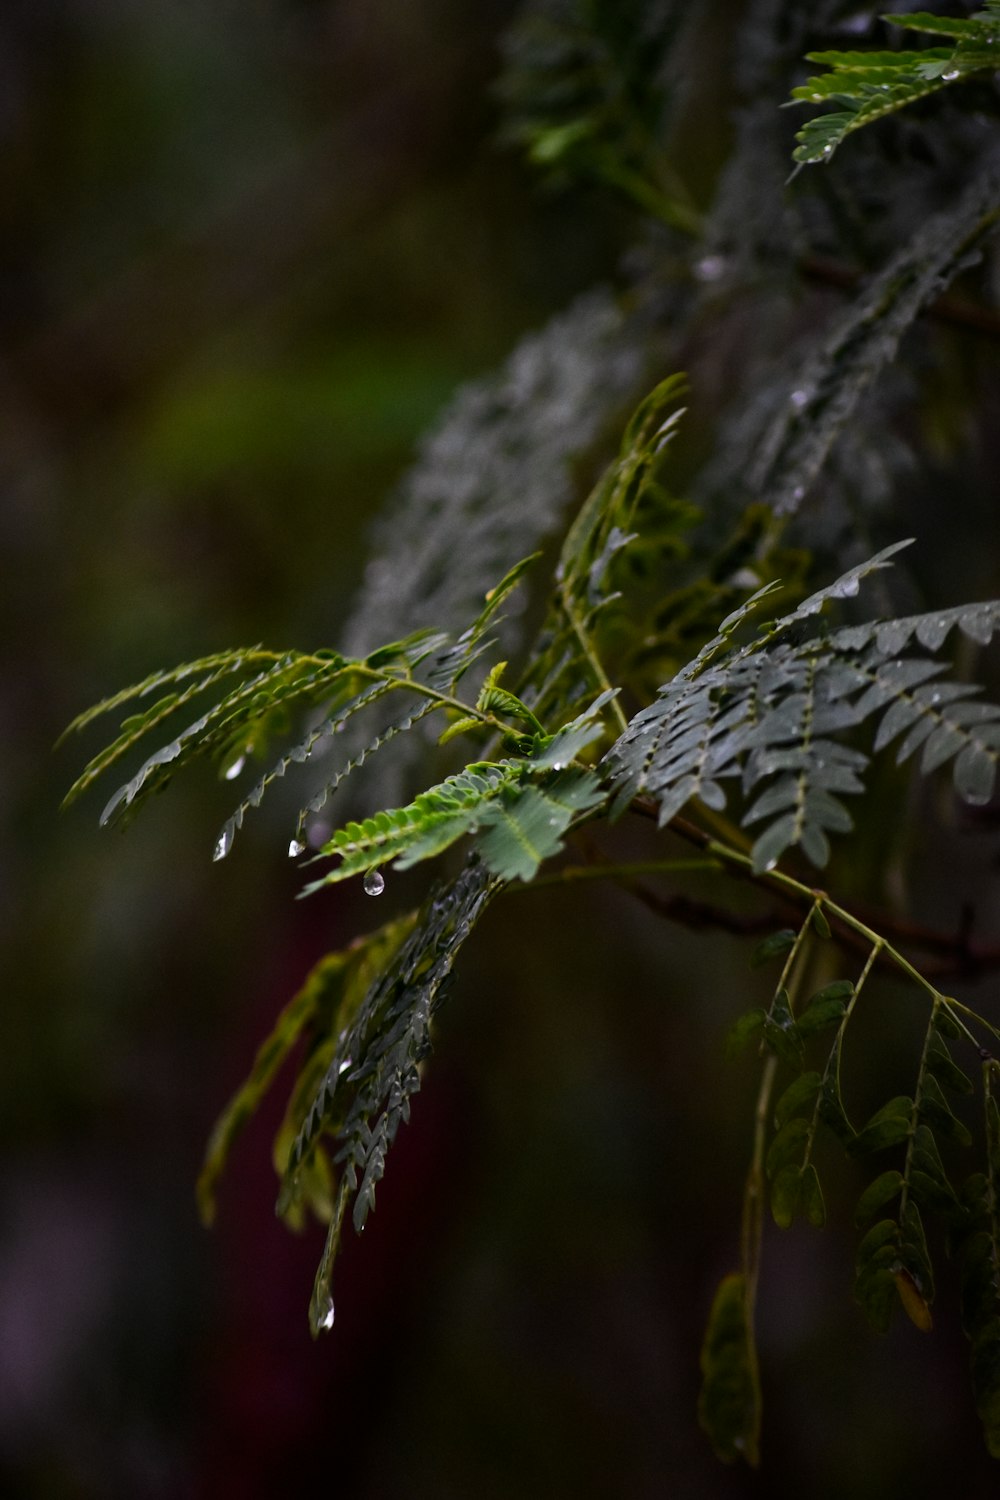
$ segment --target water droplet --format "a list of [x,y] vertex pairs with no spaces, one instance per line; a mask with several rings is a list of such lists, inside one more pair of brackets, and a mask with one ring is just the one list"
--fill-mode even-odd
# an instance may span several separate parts
[[296,858],[306,851],[306,845],[294,837],[290,842],[288,848],[288,858]]
[[231,781],[237,778],[241,772],[246,762],[246,755],[241,753],[228,763],[223,770],[224,779]]
[[801,502],[805,495],[806,490],[804,485],[797,485],[792,492],[792,501],[796,503]]
[[834,148],[832,143],[827,143],[822,149],[822,156],[825,158],[832,156]]
[[370,896],[376,896],[381,895],[385,888],[385,881],[383,876],[379,870],[371,870],[366,873],[363,882],[363,887],[366,894]]
[[790,404],[796,409],[800,409],[807,405],[809,400],[809,395],[807,391],[799,389],[793,391],[790,396]]
[[353,1066],[353,1062],[351,1058],[346,1058],[338,1065],[338,1075],[341,1075],[349,1070]]
[[947,70],[941,75],[943,80],[947,82],[955,81],[960,76],[957,68]]
[[213,861],[218,861],[223,859],[227,856],[231,849],[233,840],[233,832],[231,827],[227,826],[223,830],[218,839],[213,854]]
[[715,254],[706,256],[699,260],[694,267],[694,273],[697,279],[704,282],[711,282],[719,280],[726,271],[726,262],[723,256]]
[[966,789],[961,794],[964,800],[968,805],[979,807],[988,805],[992,800],[992,796],[975,789]]
[[329,1331],[333,1326],[335,1318],[335,1310],[333,1300],[329,1293],[324,1293],[317,1307],[316,1326],[320,1331]]

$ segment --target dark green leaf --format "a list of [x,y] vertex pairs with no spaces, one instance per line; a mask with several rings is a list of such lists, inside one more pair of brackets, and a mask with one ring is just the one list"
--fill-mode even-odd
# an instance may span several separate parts
[[801,1038],[794,1026],[785,1028],[769,1017],[765,1017],[763,1024],[763,1039],[767,1046],[781,1059],[796,1069],[801,1067],[803,1055]]
[[817,906],[812,909],[811,918],[812,926],[820,937],[824,939],[829,939],[832,935],[829,923],[821,907]]
[[752,968],[760,967],[775,957],[787,953],[794,943],[796,938],[796,933],[788,928],[769,935],[756,945],[751,956],[750,963]]
[[900,1267],[900,1242],[898,1225],[893,1220],[881,1220],[866,1234],[858,1248],[856,1263],[855,1296],[875,1329],[881,1332],[887,1331],[898,1300],[895,1276]]
[[849,1148],[849,1144],[855,1137],[855,1132],[847,1116],[840,1090],[839,1077],[839,1061],[841,1046],[841,1039],[839,1035],[835,1038],[826,1068],[820,1100],[820,1117],[824,1123],[844,1146]]
[[935,1030],[929,1039],[927,1051],[927,1067],[941,1085],[959,1094],[970,1095],[974,1090],[973,1083],[954,1061],[945,1043]]
[[920,1114],[934,1129],[953,1142],[966,1147],[970,1146],[972,1139],[967,1127],[956,1118],[935,1076],[928,1072],[924,1077],[921,1091]]
[[805,1111],[811,1113],[817,1095],[822,1085],[822,1077],[817,1071],[807,1071],[792,1082],[786,1089],[777,1102],[774,1113],[775,1123],[779,1127],[794,1116]]
[[917,1168],[912,1168],[910,1174],[910,1189],[917,1202],[926,1209],[935,1213],[946,1222],[950,1218],[959,1216],[959,1204],[952,1188],[947,1184]]
[[933,1271],[928,1250],[922,1219],[919,1209],[912,1197],[907,1200],[902,1212],[900,1224],[900,1253],[904,1266],[909,1273],[918,1292],[930,1300],[934,1292]]
[[724,1044],[725,1055],[731,1059],[742,1053],[752,1038],[760,1033],[765,1020],[765,1012],[758,1008],[745,1013],[736,1020],[730,1028]]
[[847,1148],[852,1155],[860,1155],[882,1150],[898,1144],[907,1138],[910,1133],[913,1113],[913,1100],[905,1096],[897,1096],[882,1107],[853,1139]]
[[698,1407],[699,1422],[709,1438],[718,1457],[729,1463],[741,1458],[754,1467],[758,1464],[761,1409],[759,1373],[745,1275],[734,1272],[724,1278],[715,1296],[701,1353],[702,1384]]
[[806,1039],[825,1029],[838,1024],[845,1014],[846,1006],[843,999],[834,996],[826,999],[815,997],[797,1018],[796,1026],[800,1036]]
[[865,1234],[858,1247],[856,1258],[858,1268],[867,1268],[872,1264],[890,1263],[891,1258],[898,1254],[899,1238],[899,1226],[893,1219],[881,1219]]
[[802,1043],[796,1028],[788,993],[784,988],[779,986],[774,995],[769,1012],[763,1024],[763,1038],[768,1047],[781,1058],[795,1068],[801,1067],[803,1054]]
[[792,1163],[799,1167],[810,1129],[810,1123],[805,1117],[795,1116],[784,1123],[771,1143],[766,1159],[766,1171],[769,1178],[774,1179],[783,1168]]
[[903,1186],[903,1175],[897,1170],[893,1169],[883,1173],[870,1184],[862,1194],[855,1209],[855,1222],[858,1227],[862,1227],[870,1221],[878,1211],[899,1194]]
[[809,1224],[817,1228],[822,1228],[826,1222],[826,1206],[819,1178],[814,1166],[810,1163],[803,1168],[801,1190],[801,1201],[802,1211]]
[[943,1037],[953,1040],[958,1040],[962,1035],[962,1031],[948,1009],[948,1004],[943,1004],[936,1010],[934,1023],[935,1028]]
[[788,1228],[802,1207],[803,1169],[797,1165],[786,1165],[777,1172],[771,1184],[770,1198],[771,1210],[775,1223],[781,1228]]

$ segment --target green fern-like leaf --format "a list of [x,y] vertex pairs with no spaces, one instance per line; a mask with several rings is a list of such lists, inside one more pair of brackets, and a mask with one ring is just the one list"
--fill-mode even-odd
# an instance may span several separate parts
[[[313,723],[254,784],[222,828],[215,842],[215,858],[227,856],[247,814],[292,767],[306,764],[351,720],[363,718],[387,697],[405,695],[408,710],[388,721],[327,778],[300,813],[291,852],[301,852],[304,817],[322,807],[346,778],[397,736],[411,730],[433,712],[460,712],[472,726],[504,733],[506,716],[527,722],[539,743],[545,736],[540,722],[514,695],[494,689],[482,702],[467,703],[455,696],[464,677],[492,643],[489,632],[499,623],[501,608],[534,560],[533,556],[518,562],[491,591],[475,620],[454,638],[441,632],[419,631],[353,660],[328,649],[309,654],[255,649],[220,654],[151,676],[80,716],[69,728],[82,730],[101,714],[145,698],[167,686],[184,685],[123,722],[121,736],[90,762],[65,798],[69,804],[103,774],[161,730],[173,734],[150,753],[134,775],[116,790],[100,816],[103,824],[130,816],[175,774],[200,759],[216,757],[227,780],[236,780],[251,757],[261,757],[274,734],[286,735],[293,715],[313,714]],[[176,716],[193,701],[213,696],[209,708],[177,731]],[[234,677],[236,684],[217,696],[218,684]]]
[[403,946],[370,987],[351,1022],[337,1038],[332,1056],[303,1113],[300,1128],[289,1149],[279,1208],[283,1212],[297,1197],[303,1173],[307,1173],[324,1136],[328,1136],[338,1178],[326,1244],[317,1274],[309,1319],[315,1335],[333,1324],[332,1271],[346,1214],[352,1203],[354,1227],[360,1231],[375,1202],[376,1187],[384,1172],[385,1158],[400,1125],[409,1118],[410,1101],[420,1087],[420,1066],[430,1050],[430,1025],[460,948],[501,884],[478,862],[473,862],[455,881],[432,892]]
[[305,894],[390,862],[400,871],[438,854],[465,835],[480,834],[476,847],[488,869],[499,878],[531,880],[542,860],[557,852],[572,820],[605,800],[597,777],[585,767],[558,769],[600,731],[590,715],[588,726],[569,726],[563,736],[548,737],[537,759],[476,762],[420,795],[406,807],[379,812],[361,823],[353,822],[333,834],[320,853],[339,857],[337,868],[307,887]]
[[568,532],[562,548],[550,610],[534,649],[523,692],[525,698],[541,716],[564,715],[597,690],[622,723],[601,658],[598,637],[604,618],[617,597],[610,578],[610,565],[631,539],[634,516],[655,475],[663,453],[675,433],[682,410],[677,404],[687,388],[684,377],[676,374],[659,383],[638,407],[625,431],[619,454],[588,498]]
[[809,61],[831,69],[828,73],[811,78],[790,92],[796,103],[834,103],[836,111],[810,120],[798,134],[794,159],[802,164],[828,161],[848,134],[935,92],[982,72],[1000,67],[1000,12],[992,2],[987,9],[968,19],[952,19],[923,12],[904,15],[886,15],[883,19],[895,25],[952,40],[955,45],[911,51],[829,51],[806,54]]
[[798,844],[814,864],[825,865],[829,854],[828,832],[847,832],[853,824],[841,797],[862,791],[867,755],[835,738],[876,715],[882,717],[874,744],[877,751],[907,730],[896,756],[901,763],[922,746],[921,771],[928,772],[953,759],[956,792],[969,802],[982,803],[992,795],[1000,753],[1000,708],[974,701],[975,687],[937,681],[943,666],[926,657],[902,658],[912,642],[937,651],[955,626],[977,642],[987,642],[1000,622],[1000,602],[848,628],[794,642],[788,638],[807,626],[829,601],[855,594],[862,578],[886,563],[898,546],[887,549],[812,596],[790,614],[763,627],[761,637],[720,657],[727,637],[723,631],[691,665],[661,689],[657,701],[637,714],[605,760],[619,810],[641,794],[657,800],[661,824],[669,822],[693,797],[718,810],[727,804],[726,782],[739,776],[744,794],[757,793],[742,817],[745,824],[766,823],[753,848],[756,869],[771,868],[788,848]]

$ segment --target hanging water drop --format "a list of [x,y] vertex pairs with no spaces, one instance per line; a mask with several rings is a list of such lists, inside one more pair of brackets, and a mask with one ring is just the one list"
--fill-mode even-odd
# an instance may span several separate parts
[[379,870],[369,870],[366,874],[363,881],[363,889],[368,896],[378,896],[382,894],[385,888],[385,879]]
[[958,68],[954,68],[945,71],[941,76],[943,81],[950,82],[957,80],[960,76]]
[[213,861],[218,861],[224,859],[228,854],[232,846],[233,838],[233,831],[231,826],[227,825],[223,830],[218,839],[213,854]]
[[316,1324],[317,1329],[321,1331],[329,1331],[333,1326],[335,1318],[335,1310],[333,1300],[329,1293],[324,1293],[317,1309]]
[[293,838],[290,842],[288,848],[288,858],[296,858],[305,852],[306,846],[303,842],[300,842],[297,838]]
[[246,754],[240,753],[225,766],[223,772],[224,779],[231,781],[237,778],[241,772],[246,762]]
[[801,409],[808,404],[809,399],[809,395],[807,391],[801,389],[797,389],[792,392],[790,396],[790,404],[796,409]]

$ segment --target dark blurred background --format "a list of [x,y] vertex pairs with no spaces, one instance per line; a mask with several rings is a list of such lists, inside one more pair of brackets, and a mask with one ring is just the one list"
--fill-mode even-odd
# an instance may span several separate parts
[[222,866],[209,853],[232,794],[206,773],[175,790],[125,838],[97,829],[100,796],[59,815],[59,799],[100,737],[51,751],[66,721],[94,700],[159,666],[237,643],[335,644],[361,573],[368,522],[411,458],[417,438],[459,382],[494,367],[520,335],[614,272],[631,233],[613,203],[581,189],[552,196],[497,141],[497,39],[517,7],[499,0],[385,0],[376,6],[307,0],[7,0],[0,12],[0,534],[2,590],[0,934],[6,959],[0,1068],[4,1153],[0,1191],[0,1489],[16,1497],[261,1497],[313,1491],[354,1497],[691,1496],[996,1493],[971,1409],[952,1293],[932,1352],[908,1325],[877,1341],[849,1298],[851,1234],[769,1233],[761,1325],[767,1406],[763,1477],[719,1467],[695,1426],[699,1339],[715,1281],[734,1259],[754,1076],[721,1062],[721,1037],[745,999],[745,948],[665,926],[650,939],[645,914],[611,891],[514,897],[477,934],[439,1028],[437,1053],[362,1243],[350,1237],[338,1270],[335,1333],[312,1345],[305,1312],[322,1233],[293,1237],[274,1219],[270,1139],[282,1108],[278,1097],[239,1143],[211,1234],[197,1223],[193,1187],[206,1134],[276,1012],[322,953],[374,922],[369,902],[350,890],[298,905],[285,825],[264,809]]

